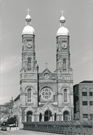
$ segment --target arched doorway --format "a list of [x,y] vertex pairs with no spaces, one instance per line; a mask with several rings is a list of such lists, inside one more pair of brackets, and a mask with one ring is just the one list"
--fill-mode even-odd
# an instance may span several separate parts
[[52,112],[50,110],[46,110],[44,114],[44,121],[52,121]]
[[32,122],[32,113],[33,115],[32,111],[28,111],[27,114],[27,122]]
[[63,115],[63,119],[64,121],[68,121],[69,119],[69,112],[68,111],[64,111]]

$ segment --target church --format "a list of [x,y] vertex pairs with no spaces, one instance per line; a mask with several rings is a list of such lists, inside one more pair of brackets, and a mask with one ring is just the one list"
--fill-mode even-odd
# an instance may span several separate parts
[[26,25],[23,29],[22,34],[22,61],[20,73],[20,93],[16,99],[14,101],[14,114],[18,114],[19,119],[20,123],[24,122],[51,121],[68,121],[72,119],[73,119],[73,113],[74,109],[73,102],[73,69],[71,68],[70,51],[70,42],[69,44],[70,36],[69,31],[65,26],[65,18],[63,15],[63,11],[60,20],[60,26],[56,33],[54,38],[56,38],[56,68],[54,72],[50,72],[50,70],[46,67],[40,74],[39,69],[39,67],[37,63],[35,47],[35,31],[33,27],[31,25],[31,17],[29,13],[27,15],[25,21],[26,21]]

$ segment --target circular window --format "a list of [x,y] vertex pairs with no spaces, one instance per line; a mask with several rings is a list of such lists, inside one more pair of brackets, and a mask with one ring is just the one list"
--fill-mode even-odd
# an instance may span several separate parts
[[52,95],[52,90],[49,88],[47,87],[43,89],[41,93],[42,97],[45,99],[50,99]]
[[48,79],[49,78],[49,74],[47,73],[44,74],[45,79]]

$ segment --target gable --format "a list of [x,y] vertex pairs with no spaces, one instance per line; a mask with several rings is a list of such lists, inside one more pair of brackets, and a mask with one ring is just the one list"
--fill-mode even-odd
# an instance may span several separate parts
[[47,73],[52,74],[50,70],[46,68],[42,73],[43,74]]
[[46,68],[42,73],[39,73],[39,79],[47,80],[51,80],[56,79],[56,73],[51,73],[51,71],[50,70]]

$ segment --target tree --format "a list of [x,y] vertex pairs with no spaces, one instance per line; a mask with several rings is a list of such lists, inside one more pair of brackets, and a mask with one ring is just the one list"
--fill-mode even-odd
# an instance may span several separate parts
[[7,119],[11,116],[12,112],[13,104],[13,100],[11,100],[11,101],[4,104],[5,105],[0,106],[0,121],[1,119],[1,118],[6,117]]
[[14,126],[18,126],[18,123],[17,116],[14,115],[14,117],[10,117],[7,121],[8,126],[9,125],[14,124]]

